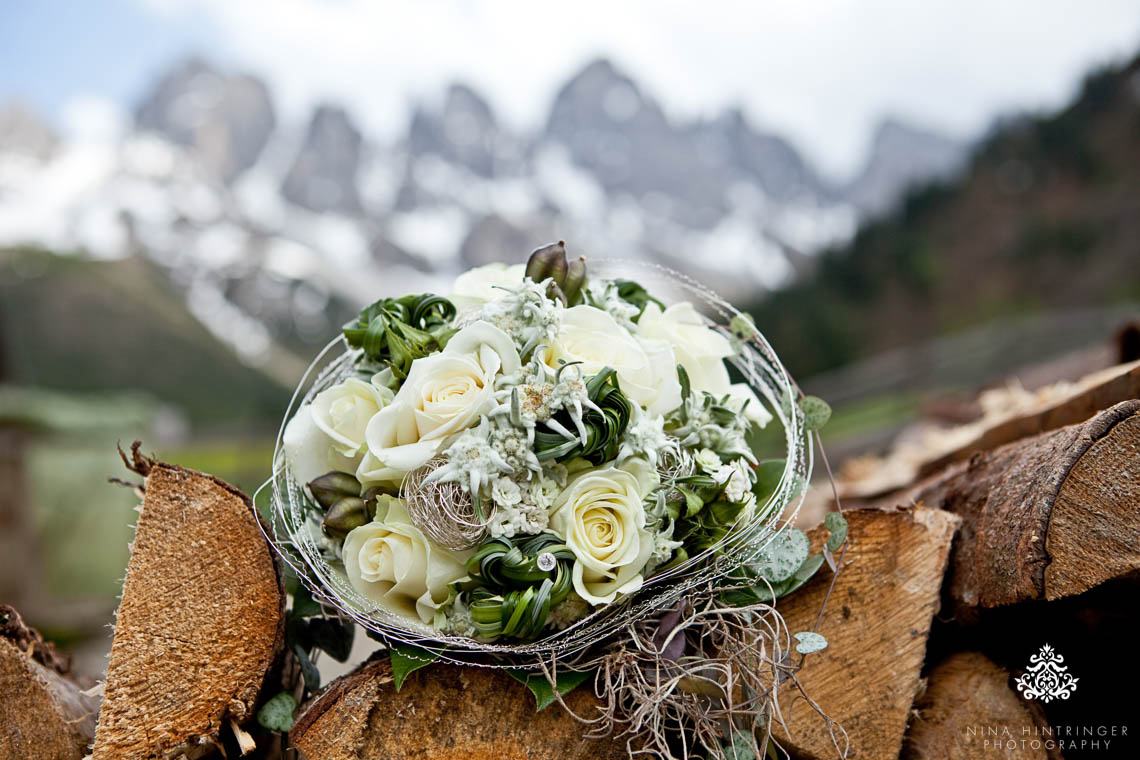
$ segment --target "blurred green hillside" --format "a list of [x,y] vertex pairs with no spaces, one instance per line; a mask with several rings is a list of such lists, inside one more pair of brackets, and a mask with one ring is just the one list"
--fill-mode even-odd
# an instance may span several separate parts
[[139,256],[119,261],[95,261],[32,250],[0,251],[0,379],[7,384],[82,391],[139,389],[183,412],[196,428],[259,429],[266,432],[275,426],[293,390],[241,360],[188,312],[182,294],[175,292],[165,274]]
[[1075,102],[1057,114],[1013,120],[999,127],[980,145],[962,180],[912,191],[895,214],[864,226],[848,246],[824,252],[816,263],[814,273],[751,308],[757,322],[794,375],[807,377],[881,352],[987,324],[998,325],[1025,316],[1140,302],[1140,59],[1125,66],[1103,70],[1088,76]]

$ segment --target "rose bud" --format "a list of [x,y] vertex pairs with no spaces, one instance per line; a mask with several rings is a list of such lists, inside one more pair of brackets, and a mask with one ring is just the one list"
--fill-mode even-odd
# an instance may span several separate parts
[[324,530],[331,535],[339,537],[344,537],[352,530],[369,522],[370,518],[365,501],[357,496],[348,496],[340,499],[330,507],[322,523]]
[[307,484],[314,498],[320,506],[326,510],[343,497],[350,496],[360,496],[361,490],[361,484],[353,475],[344,472],[332,471],[315,479]]

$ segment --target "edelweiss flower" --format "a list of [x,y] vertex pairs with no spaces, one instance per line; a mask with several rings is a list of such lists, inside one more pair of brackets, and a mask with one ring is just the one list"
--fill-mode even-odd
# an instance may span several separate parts
[[501,537],[512,538],[518,535],[532,535],[540,533],[549,526],[549,514],[547,510],[531,503],[521,502],[512,506],[501,506],[492,517],[488,523],[488,532],[493,537]]
[[522,348],[519,354],[525,357],[541,344],[549,343],[558,332],[561,322],[562,304],[547,297],[545,284],[536,283],[528,278],[518,285],[510,286],[498,286],[506,292],[502,297],[485,304],[481,311],[481,318],[506,332]]
[[634,456],[644,456],[653,467],[657,467],[659,461],[663,455],[677,450],[677,442],[664,432],[664,417],[647,415],[638,405],[632,405],[631,418],[624,434],[617,458],[619,464]]
[[477,427],[464,432],[445,451],[447,462],[436,469],[424,480],[425,484],[433,482],[457,482],[474,496],[478,495],[482,485],[492,483],[501,473],[512,473],[513,469],[494,448],[490,441],[490,422],[485,416]]

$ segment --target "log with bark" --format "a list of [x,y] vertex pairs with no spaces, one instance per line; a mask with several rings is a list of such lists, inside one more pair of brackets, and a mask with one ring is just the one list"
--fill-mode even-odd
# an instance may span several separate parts
[[85,756],[94,734],[99,698],[92,693],[84,691],[68,677],[68,663],[33,629],[26,626],[14,608],[0,604],[0,760],[79,760]]
[[[849,747],[824,719],[787,687],[781,703],[787,727],[775,726],[777,738],[799,757],[832,759],[846,748],[849,756],[869,760],[898,758],[912,701],[918,691],[932,617],[938,610],[941,584],[958,518],[947,512],[919,507],[914,509],[856,511],[847,514],[849,528],[844,565],[828,598],[832,575],[822,571],[801,590],[776,604],[792,633],[813,630],[825,598],[829,599],[818,629],[830,642],[826,650],[807,657],[797,677],[805,692],[827,716],[845,729]],[[829,534],[822,526],[809,532],[814,551],[818,551]]]
[[[305,707],[290,734],[290,741],[310,760],[354,760],[362,758],[457,760],[618,760],[628,757],[624,740],[586,738],[589,728],[556,704],[536,713],[534,698],[525,685],[498,669],[436,663],[412,673],[397,692],[388,659],[381,657],[369,661],[349,675],[335,681]],[[564,699],[576,715],[586,718],[596,715],[600,703],[587,685],[570,692]]]
[[1140,571],[1140,400],[1119,403],[1082,423],[1007,444],[992,451],[978,453],[911,488],[880,500],[879,504],[916,503],[951,511],[963,517],[963,526],[951,558],[949,590],[958,614],[970,616],[972,608],[989,608],[1040,599],[1053,600],[1081,593],[1108,581]]
[[920,465],[918,473],[919,477],[925,477],[938,472],[950,465],[967,459],[976,453],[988,451],[1014,441],[1082,422],[1101,411],[1121,402],[1140,398],[1140,360],[1114,366],[1081,378],[1067,395],[1047,402],[1036,408],[1002,420],[982,430],[971,440]]
[[134,758],[201,757],[220,745],[222,732],[251,721],[261,689],[282,648],[285,598],[277,561],[261,530],[252,503],[241,492],[216,478],[142,457],[135,442],[129,467],[145,477],[143,501],[119,608],[93,751],[94,760]]
[[1061,760],[1062,753],[1043,739],[1051,735],[1041,710],[1022,701],[1010,686],[1010,673],[978,652],[962,652],[949,657],[930,672],[925,690],[914,703],[914,719],[908,731],[902,755],[903,760],[973,760],[980,757],[997,756],[1011,760]]

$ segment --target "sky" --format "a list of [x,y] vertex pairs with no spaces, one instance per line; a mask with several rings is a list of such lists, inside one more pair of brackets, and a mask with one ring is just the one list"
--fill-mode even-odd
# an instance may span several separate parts
[[858,170],[877,121],[892,115],[962,139],[978,136],[1000,115],[1057,108],[1071,97],[1085,71],[1140,52],[1140,8],[1134,0],[775,0],[680,2],[669,0],[578,0],[568,4],[531,0],[389,0],[1,0],[0,5],[0,101],[20,99],[43,113],[66,131],[78,104],[105,103],[126,114],[160,72],[192,52],[231,68],[261,75],[269,82],[283,119],[301,121],[314,102],[331,99],[346,103],[371,135],[390,140],[406,128],[409,102],[436,100],[448,83],[461,79],[482,91],[503,121],[518,130],[540,129],[557,87],[590,59],[604,54],[639,82],[676,120],[710,116],[739,103],[756,126],[788,136],[823,172],[840,179]]

